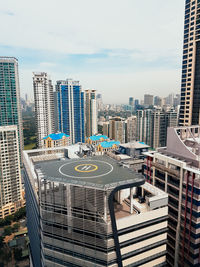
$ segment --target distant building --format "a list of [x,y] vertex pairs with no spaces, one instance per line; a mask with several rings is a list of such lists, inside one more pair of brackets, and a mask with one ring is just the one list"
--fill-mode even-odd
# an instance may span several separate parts
[[42,147],[43,148],[49,148],[65,146],[69,146],[71,144],[70,137],[70,136],[63,133],[53,133],[55,134],[51,134],[43,138]]
[[149,94],[145,94],[144,97],[144,105],[148,107],[148,106],[152,106],[154,103],[154,96]]
[[129,117],[126,121],[127,127],[126,132],[126,136],[125,141],[127,142],[131,142],[136,140],[137,136],[136,137],[137,131],[136,132],[137,128],[137,118],[136,116],[133,116]]
[[58,117],[59,131],[64,133],[70,136],[72,144],[79,142],[85,142],[85,129],[84,106],[84,92],[82,92],[81,87],[78,81],[74,81],[70,79],[65,80],[57,81],[56,87],[58,102]]
[[22,159],[22,153],[24,146],[23,134],[22,117],[21,111],[20,94],[19,80],[18,67],[18,61],[16,58],[12,57],[0,57],[0,126],[15,125],[17,125],[18,129],[18,134],[20,150],[21,157]]
[[42,139],[46,136],[53,132],[54,132],[54,106],[53,87],[52,82],[48,76],[46,72],[41,72],[35,73],[37,72],[33,73],[33,87],[34,91],[35,109],[35,113],[37,132],[37,144],[40,149],[42,146]]
[[125,143],[125,137],[126,127],[125,120],[119,117],[115,117],[109,120],[109,138],[120,142],[121,143]]
[[200,202],[200,149],[200,126],[194,126],[190,127],[186,127],[168,128],[167,141],[167,146],[163,148],[158,148],[157,151],[145,153],[146,159],[144,173],[148,182],[169,194],[169,219],[167,243],[167,266],[200,266],[199,247],[199,239],[200,223],[199,225],[200,212],[199,208]]
[[103,106],[102,95],[101,94],[97,94],[96,98],[97,102],[97,109],[98,111],[103,110]]
[[99,143],[104,141],[108,141],[108,137],[105,135],[95,135],[91,136],[86,139],[86,143],[94,145],[100,144]]
[[24,202],[22,194],[22,187],[21,176],[20,161],[19,144],[18,133],[18,129],[17,125],[12,125],[10,126],[0,126],[0,218],[3,218],[14,213],[23,206]]
[[90,136],[98,133],[97,120],[97,105],[96,94],[96,90],[85,90],[85,116],[86,120],[85,125],[85,129],[86,137],[88,137]]
[[173,94],[169,94],[165,99],[165,104],[170,106],[173,107],[174,103],[174,94],[172,93]]
[[58,132],[59,130],[59,126],[58,111],[58,96],[57,92],[53,92],[54,100],[54,128],[55,132]]
[[163,99],[160,97],[159,96],[155,96],[154,99],[154,105],[157,106],[162,107],[163,105]]
[[172,110],[165,112],[158,110],[154,109],[156,110],[138,110],[137,113],[137,140],[140,141],[144,142],[154,148],[166,146],[167,134],[167,128],[170,127],[176,127],[178,124],[178,114],[176,111]]
[[115,141],[113,140],[111,141],[106,141],[99,143],[97,147],[97,151],[102,152],[108,152],[113,150],[117,150],[119,147],[120,142],[119,141]]
[[134,106],[134,98],[133,97],[129,97],[129,104],[130,106]]
[[103,135],[109,136],[109,122],[105,121],[107,122],[103,122]]
[[146,110],[138,110],[137,113],[137,141],[140,141],[145,143],[149,145],[151,144],[151,118],[152,110],[148,109]]
[[73,159],[66,158],[64,149],[54,149],[50,155],[51,159],[47,157],[46,150],[40,150],[24,151],[25,164],[25,181],[27,201],[27,223],[30,242],[31,260],[36,267],[47,266],[60,266],[100,267],[107,266],[111,267],[146,266],[163,266],[166,262],[166,246],[168,211],[168,195],[161,190],[148,183],[144,183],[144,179],[142,175],[132,171],[108,156],[97,156]]
[[145,144],[145,143],[137,141],[133,141],[135,142],[124,143],[126,144],[120,144],[119,147],[119,153],[124,154],[125,154],[132,157],[133,158],[144,158],[143,152],[148,152],[148,150],[150,147],[150,146]]

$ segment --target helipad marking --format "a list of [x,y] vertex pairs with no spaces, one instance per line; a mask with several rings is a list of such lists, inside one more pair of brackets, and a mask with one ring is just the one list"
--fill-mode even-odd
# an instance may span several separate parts
[[65,166],[73,163],[75,162],[72,162],[66,163],[61,166],[60,167],[58,171],[60,171],[58,172],[64,176],[71,178],[86,179],[96,178],[101,177],[107,175],[113,171],[113,166],[111,164],[104,161],[94,160],[96,161],[91,161],[87,160],[87,162],[98,162],[107,164],[110,168],[111,169],[107,172],[99,175],[86,177],[80,177],[76,176],[68,175],[62,172],[61,169]]
[[93,164],[81,164],[77,165],[74,169],[78,172],[82,172],[84,173],[96,171],[98,168],[98,166]]

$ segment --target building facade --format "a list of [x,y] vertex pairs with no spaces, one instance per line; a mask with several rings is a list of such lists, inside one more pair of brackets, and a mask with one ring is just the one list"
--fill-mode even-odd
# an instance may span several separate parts
[[97,105],[96,94],[96,90],[85,90],[85,120],[86,118],[85,125],[85,129],[86,137],[88,137],[94,135],[98,133],[97,120]]
[[[27,221],[33,267],[48,266],[102,267],[107,266],[118,267],[135,265],[136,266],[163,266],[166,262],[166,249],[168,202],[167,194],[145,182],[143,176],[120,166],[116,161],[107,156],[97,156],[72,160],[65,158],[65,152],[59,149],[53,152],[49,162],[44,150],[33,150],[28,152],[24,151],[25,181],[27,200]],[[60,156],[63,160],[59,161]]]
[[121,143],[125,143],[126,131],[126,125],[125,120],[119,117],[116,117],[109,120],[109,138],[120,142]]
[[137,113],[137,140],[140,141],[144,142],[149,145],[153,148],[156,148],[166,146],[167,134],[167,128],[170,127],[176,127],[178,123],[178,114],[176,111],[172,110],[165,112],[161,110],[155,110],[157,109],[153,110],[138,110]]
[[57,81],[56,87],[58,103],[58,117],[59,131],[64,133],[70,136],[72,144],[79,142],[85,142],[85,129],[84,106],[84,92],[82,92],[81,87],[78,81],[74,81],[71,79],[66,79],[68,80]]
[[17,125],[12,125],[10,126],[0,126],[0,218],[3,218],[14,213],[23,206],[22,188],[21,179],[20,158],[20,154],[18,133],[18,129]]
[[17,125],[18,129],[19,142],[20,146],[20,152],[22,156],[22,153],[24,144],[23,135],[22,116],[21,112],[20,95],[19,79],[18,68],[18,61],[16,58],[10,57],[0,57],[0,126],[13,125]]
[[148,106],[152,106],[154,103],[154,96],[149,94],[145,94],[144,97],[144,105],[148,107]]
[[53,133],[55,134],[51,134],[43,138],[42,143],[42,148],[51,148],[56,147],[69,146],[71,143],[70,136],[63,133]]
[[199,7],[200,5],[199,1],[187,0],[185,2],[184,34],[183,49],[182,71],[181,92],[180,115],[179,119],[179,123],[181,126],[196,125],[200,124],[200,87],[199,83],[200,79],[200,35],[199,25],[200,23],[199,19],[200,11]]
[[130,106],[134,106],[134,98],[133,97],[129,97],[129,104]]
[[127,126],[126,133],[126,140],[124,141],[129,142],[135,141],[137,136],[136,137],[137,121],[137,117],[135,116],[130,116],[132,117],[127,118],[126,122]]
[[152,110],[148,109],[146,110],[138,110],[137,113],[137,141],[145,142],[146,144],[150,145],[151,143],[151,118]]
[[55,127],[54,120],[54,104],[53,87],[52,82],[48,76],[47,73],[43,72],[39,72],[37,73],[33,73],[33,85],[34,93],[35,109],[35,113],[37,132],[37,144],[40,149],[42,146],[42,142],[43,138],[52,133],[54,133],[54,125]]
[[169,194],[169,217],[167,251],[168,251],[167,258],[168,266],[196,266],[194,267],[200,266],[200,242],[199,238],[200,224],[200,213],[199,209],[200,201],[200,163],[199,159],[200,135],[200,126],[193,126],[191,127],[168,128],[167,145],[165,148],[160,148],[155,152],[144,153],[147,157],[144,171],[147,181]]

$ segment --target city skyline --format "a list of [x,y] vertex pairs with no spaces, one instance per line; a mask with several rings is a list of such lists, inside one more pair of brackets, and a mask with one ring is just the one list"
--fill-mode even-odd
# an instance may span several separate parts
[[[20,71],[20,84],[23,97],[26,93],[33,95],[32,88],[32,71],[47,71],[55,85],[56,80],[71,78],[80,81],[84,89],[95,89],[103,94],[105,102],[116,103],[125,102],[129,95],[139,98],[146,93],[162,96],[167,91],[180,92],[182,47],[184,2],[180,0],[175,3],[171,0],[160,7],[158,0],[145,2],[145,9],[143,9],[144,3],[138,3],[134,1],[128,1],[121,3],[110,1],[106,4],[107,10],[103,8],[104,1],[97,5],[86,0],[83,5],[79,0],[75,3],[60,1],[60,5],[48,4],[49,8],[44,17],[44,9],[47,2],[40,3],[40,9],[37,8],[37,2],[27,4],[24,0],[18,6],[12,0],[2,4],[0,9],[2,22],[7,22],[6,31],[2,30],[1,52],[6,55],[14,55],[19,59]],[[59,17],[64,15],[66,5],[73,12],[69,12],[62,24],[60,19],[51,20],[59,7]],[[76,21],[71,19],[75,10],[78,15]],[[121,89],[124,94],[114,94]],[[13,25],[16,25],[16,34],[13,30]],[[111,10],[113,14],[110,22],[110,14]],[[81,8],[77,10],[77,4]],[[19,34],[23,29],[23,35]],[[28,25],[24,26],[25,20]],[[23,5],[23,9],[19,6]]]

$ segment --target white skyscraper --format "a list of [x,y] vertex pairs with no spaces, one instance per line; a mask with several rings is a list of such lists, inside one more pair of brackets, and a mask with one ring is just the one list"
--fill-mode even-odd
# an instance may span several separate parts
[[0,219],[15,212],[23,205],[22,192],[21,178],[20,163],[19,142],[18,133],[18,129],[17,125],[13,125],[9,126],[1,126],[0,129]]
[[85,90],[85,105],[86,123],[86,137],[88,137],[90,136],[98,133],[97,118],[97,105],[96,94],[96,90]]
[[42,139],[46,136],[54,132],[54,104],[53,89],[52,82],[49,78],[46,72],[40,72],[38,73],[32,73],[34,74],[33,79],[34,97],[35,101],[35,114],[36,118],[37,136],[37,140],[39,149],[42,145]]

